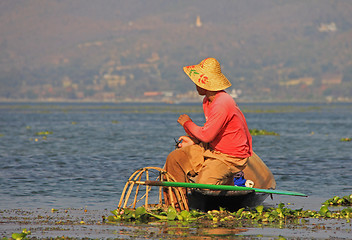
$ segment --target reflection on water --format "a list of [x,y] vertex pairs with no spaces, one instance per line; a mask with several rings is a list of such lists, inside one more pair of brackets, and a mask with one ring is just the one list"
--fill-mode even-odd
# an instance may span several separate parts
[[152,239],[163,238],[173,238],[177,237],[179,239],[192,239],[196,240],[207,239],[227,239],[231,238],[236,237],[236,239],[241,239],[241,234],[248,231],[248,229],[240,227],[233,227],[229,228],[221,227],[215,224],[212,226],[203,227],[191,223],[187,223],[181,224],[169,222],[170,223],[153,223],[153,226],[150,224],[142,226],[129,226],[128,230],[123,229],[116,232],[116,234],[127,236],[140,237],[147,239],[154,238]]
[[225,228],[206,228],[202,230],[202,231],[205,236],[210,236],[211,238],[216,237],[226,237],[226,238],[237,235],[240,233],[248,231],[248,229],[238,228],[231,229]]
[[231,221],[224,223],[215,223],[211,225],[202,225],[202,223],[178,223],[174,222],[162,223],[155,222],[151,224],[145,225],[141,224],[137,225],[121,224],[115,234],[122,236],[145,239],[171,239],[175,238],[180,239],[193,239],[197,240],[204,239],[279,239],[283,238],[288,239],[350,239],[351,231],[351,225],[339,220],[326,220],[322,221],[318,219],[297,219],[292,222],[288,222],[284,220],[273,223],[264,223],[245,221]]
[[[112,209],[116,207],[125,183],[129,176],[137,169],[148,166],[162,167],[168,153],[174,149],[174,139],[183,134],[183,130],[176,121],[180,113],[188,113],[196,123],[202,124],[204,120],[200,104],[181,104],[177,105],[157,104],[39,104],[1,103],[0,110],[0,208],[37,207],[81,207],[88,206],[94,209]],[[314,197],[326,199],[336,195],[341,196],[350,194],[352,190],[351,165],[352,157],[351,142],[341,142],[339,138],[352,137],[352,106],[348,104],[239,104],[245,114],[249,127],[277,132],[280,136],[253,136],[254,150],[266,163],[275,175],[278,189],[302,192]]]

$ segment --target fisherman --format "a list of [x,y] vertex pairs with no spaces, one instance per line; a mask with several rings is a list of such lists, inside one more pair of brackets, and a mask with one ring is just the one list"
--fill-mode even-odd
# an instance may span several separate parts
[[[252,139],[244,116],[240,109],[232,97],[224,90],[232,85],[221,71],[220,63],[214,58],[206,58],[197,65],[185,66],[183,70],[196,86],[196,89],[199,95],[204,96],[203,103],[203,109],[205,117],[205,124],[202,126],[197,126],[187,114],[180,115],[177,122],[182,125],[187,135],[179,138],[178,148],[171,152],[168,156],[165,163],[164,169],[173,176],[176,182],[193,182],[206,184],[227,185],[234,185],[234,175],[243,172],[246,179],[251,179],[257,187],[266,188],[275,188],[275,181],[266,166],[257,155],[253,152],[252,145]],[[170,199],[168,199],[168,194],[164,194],[166,204],[171,205]],[[163,192],[167,193],[168,189],[166,187]],[[182,190],[186,193],[185,189]]]

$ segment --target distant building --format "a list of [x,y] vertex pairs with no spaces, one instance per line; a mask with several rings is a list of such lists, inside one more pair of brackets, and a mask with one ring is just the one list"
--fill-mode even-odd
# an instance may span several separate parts
[[242,94],[242,90],[241,89],[235,90],[237,89],[233,89],[230,93],[230,96],[233,98],[238,98],[240,94],[241,95]]
[[200,19],[200,17],[198,14],[196,21],[196,27],[202,27],[202,23]]
[[162,92],[165,97],[173,97],[174,93],[171,91],[166,91]]
[[322,84],[331,85],[337,85],[342,83],[342,81],[343,75],[341,74],[325,74],[323,75],[321,80]]
[[310,77],[304,77],[302,78],[292,79],[288,81],[284,82],[280,82],[279,85],[282,86],[295,86],[300,84],[304,84],[309,86],[313,84],[315,80],[314,78]]
[[162,92],[144,92],[144,96],[146,97],[150,97],[161,96],[162,94]]
[[333,32],[337,31],[337,28],[335,23],[333,22],[329,24],[324,24],[322,23],[319,28],[318,27],[319,32]]

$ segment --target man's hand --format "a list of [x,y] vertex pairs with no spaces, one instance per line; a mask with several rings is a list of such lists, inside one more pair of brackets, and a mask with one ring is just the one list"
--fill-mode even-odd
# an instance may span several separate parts
[[179,149],[180,148],[188,146],[196,144],[195,143],[190,137],[186,136],[182,136],[177,140],[181,143],[178,144]]
[[185,122],[190,121],[188,120],[192,121],[190,117],[186,114],[181,114],[183,115],[180,115],[177,121],[177,122],[183,126]]

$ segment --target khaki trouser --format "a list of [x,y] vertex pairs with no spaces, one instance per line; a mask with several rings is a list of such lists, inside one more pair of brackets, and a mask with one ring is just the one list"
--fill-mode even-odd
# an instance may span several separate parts
[[[234,175],[236,172],[243,171],[245,179],[253,181],[256,188],[275,188],[276,184],[272,174],[265,164],[254,152],[250,158],[238,158],[204,148],[202,144],[189,146],[175,150],[168,155],[164,168],[169,173],[174,177],[176,182],[192,182],[208,184],[229,185],[233,185]],[[166,204],[170,204],[169,200],[165,198]],[[186,193],[186,189],[184,189],[184,193]]]

